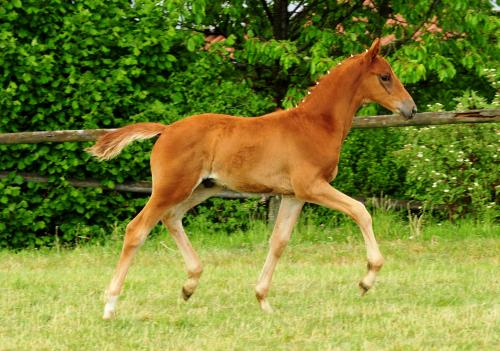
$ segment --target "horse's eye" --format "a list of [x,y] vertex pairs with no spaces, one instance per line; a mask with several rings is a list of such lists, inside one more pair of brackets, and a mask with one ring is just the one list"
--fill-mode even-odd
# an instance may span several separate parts
[[390,74],[382,74],[381,76],[380,74],[380,79],[385,82],[388,82],[390,79]]

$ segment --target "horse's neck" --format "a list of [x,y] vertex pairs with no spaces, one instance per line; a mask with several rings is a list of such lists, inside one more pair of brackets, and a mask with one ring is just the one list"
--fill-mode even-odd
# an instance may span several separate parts
[[304,111],[307,115],[313,118],[320,118],[327,121],[330,126],[342,131],[342,139],[345,137],[351,126],[354,115],[362,102],[362,97],[359,93],[358,89],[362,72],[356,59],[351,59],[339,66],[323,77],[309,93],[309,94],[297,108]]

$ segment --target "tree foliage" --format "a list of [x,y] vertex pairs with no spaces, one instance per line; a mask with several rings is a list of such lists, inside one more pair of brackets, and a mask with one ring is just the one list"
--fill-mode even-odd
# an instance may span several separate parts
[[[363,51],[377,37],[384,37],[388,43],[383,50],[404,83],[409,84],[414,95],[426,104],[445,100],[449,102],[467,87],[475,88],[492,99],[492,90],[484,76],[484,69],[497,64],[499,55],[498,37],[499,31],[499,18],[491,10],[491,6],[488,1],[440,0],[406,1],[402,0],[345,1],[333,0],[290,1],[239,0],[232,2],[230,7],[226,1],[211,1],[209,5],[202,1],[194,1],[206,14],[200,22],[197,12],[183,18],[180,26],[205,33],[219,34],[233,38],[231,45],[236,49],[235,58],[245,69],[256,87],[273,87],[277,101],[284,107],[291,107],[301,98],[307,85],[314,81],[336,63],[349,55]],[[425,86],[432,94],[417,88]]]

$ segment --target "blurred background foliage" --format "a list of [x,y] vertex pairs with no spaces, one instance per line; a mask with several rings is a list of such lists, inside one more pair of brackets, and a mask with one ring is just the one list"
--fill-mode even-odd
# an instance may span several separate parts
[[[189,115],[204,112],[214,112],[245,116],[254,116],[293,106],[302,99],[310,85],[340,60],[366,49],[377,36],[383,38],[383,52],[416,101],[420,111],[498,107],[499,18],[489,1],[441,0],[302,0],[292,1],[236,0],[231,2],[216,0],[125,1],[121,0],[15,0],[1,2],[0,10],[0,132],[118,127],[140,121],[155,121],[170,123]],[[132,144],[120,157],[108,163],[97,163],[82,151],[86,144],[74,143],[23,145],[0,145],[0,170],[10,174],[0,181],[0,247],[49,246],[56,237],[66,243],[105,238],[116,224],[130,219],[146,201],[144,197],[112,190],[116,183],[149,179],[149,158],[152,142]],[[498,155],[498,126],[458,126],[416,129],[352,130],[345,145],[335,186],[351,195],[366,196],[385,194],[392,197],[418,199],[447,207],[444,215],[452,218],[468,215],[479,217],[498,209],[499,164]],[[195,211],[218,230],[229,233],[246,227],[250,219],[265,217],[263,206],[257,199],[247,201],[214,199]],[[99,179],[104,189],[83,189],[70,186],[67,179]],[[50,177],[49,184],[28,183],[19,176],[23,171]],[[365,115],[387,112],[378,106],[368,105],[359,112]],[[450,146],[464,153],[461,161],[449,161]],[[442,180],[431,171],[447,175]],[[430,151],[423,155],[422,144]],[[190,216],[188,224],[196,221]]]

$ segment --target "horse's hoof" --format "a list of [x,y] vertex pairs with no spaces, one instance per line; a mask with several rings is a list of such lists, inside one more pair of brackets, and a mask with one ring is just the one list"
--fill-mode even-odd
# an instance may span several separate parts
[[105,311],[102,317],[103,320],[110,320],[114,319],[115,315],[115,312],[113,311],[111,311],[107,310],[109,311]]
[[182,289],[182,297],[184,301],[188,301],[191,296],[192,296],[193,292],[194,291],[188,291],[184,286]]
[[260,306],[262,311],[267,314],[272,314],[273,312],[273,310],[271,306],[267,300],[265,299],[261,300],[259,300]]
[[367,293],[370,288],[368,285],[367,285],[362,281],[360,281],[358,285],[361,291],[361,296],[363,296]]

